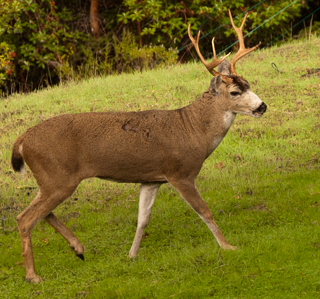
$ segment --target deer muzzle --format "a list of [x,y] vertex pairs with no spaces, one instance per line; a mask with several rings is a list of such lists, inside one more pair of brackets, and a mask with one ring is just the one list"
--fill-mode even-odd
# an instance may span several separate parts
[[267,109],[267,106],[263,101],[258,108],[251,112],[257,117],[260,117],[265,113]]

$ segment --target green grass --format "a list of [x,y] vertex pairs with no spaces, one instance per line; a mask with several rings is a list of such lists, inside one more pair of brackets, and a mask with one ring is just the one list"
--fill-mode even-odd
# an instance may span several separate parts
[[[160,188],[149,224],[137,258],[131,259],[127,257],[136,229],[139,185],[119,184],[93,179],[83,181],[71,198],[56,208],[56,214],[78,237],[86,249],[84,263],[76,257],[65,240],[43,221],[38,223],[33,231],[33,242],[36,271],[44,280],[40,285],[32,285],[25,282],[20,240],[15,218],[37,194],[36,183],[29,170],[23,178],[13,172],[10,164],[11,148],[15,139],[29,127],[55,115],[85,111],[123,111],[153,109],[172,109],[189,104],[209,86],[211,76],[201,64],[195,63],[129,75],[111,76],[44,90],[27,95],[16,95],[0,101],[0,298],[230,298],[320,298],[320,150],[320,84],[319,77],[302,77],[308,67],[319,68],[320,38],[315,38],[310,41],[300,41],[254,53],[237,63],[237,71],[251,83],[251,88],[269,107],[262,120],[239,115],[223,142],[205,163],[197,180],[198,189],[214,215],[216,221],[229,242],[240,249],[233,252],[221,250],[207,227],[169,184]],[[273,61],[283,73],[279,74],[270,66]]]

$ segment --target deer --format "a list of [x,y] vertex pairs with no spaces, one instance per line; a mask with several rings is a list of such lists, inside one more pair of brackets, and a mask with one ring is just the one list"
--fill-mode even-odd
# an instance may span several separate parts
[[188,106],[173,110],[152,110],[133,112],[89,112],[74,114],[64,114],[50,118],[30,128],[14,141],[11,160],[13,168],[16,172],[22,172],[26,163],[31,171],[39,187],[39,192],[26,209],[16,217],[21,240],[26,282],[38,283],[43,280],[35,272],[31,235],[33,228],[42,218],[50,225],[68,242],[70,247],[80,259],[84,260],[84,247],[75,235],[53,212],[56,207],[72,195],[81,181],[92,177],[124,183],[136,183],[140,185],[137,227],[134,239],[128,257],[137,256],[144,231],[149,222],[151,212],[159,187],[166,183],[171,184],[205,223],[222,249],[236,250],[236,248],[228,243],[214,220],[212,213],[202,198],[195,184],[195,180],[204,162],[222,141],[230,128],[237,114],[243,114],[261,119],[268,106],[250,89],[249,81],[236,74],[235,65],[240,58],[258,48],[260,44],[248,49],[244,46],[243,28],[248,12],[244,17],[240,28],[236,27],[229,9],[230,20],[239,40],[239,50],[229,63],[226,59],[229,54],[220,59],[217,58],[213,39],[212,38],[213,59],[212,63],[207,63],[199,49],[200,30],[195,39],[191,34],[190,23],[188,27],[188,34],[201,61],[213,76],[208,89]]

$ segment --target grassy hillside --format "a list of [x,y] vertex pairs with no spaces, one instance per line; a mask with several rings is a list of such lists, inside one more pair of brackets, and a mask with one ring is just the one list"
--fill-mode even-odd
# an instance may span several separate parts
[[[39,222],[33,230],[33,245],[37,273],[45,280],[40,285],[31,285],[25,282],[20,240],[15,218],[37,194],[37,185],[29,170],[23,179],[13,172],[10,164],[11,148],[15,139],[29,127],[55,115],[85,111],[124,111],[154,109],[173,109],[192,103],[209,85],[211,76],[202,65],[197,63],[141,73],[94,79],[24,95],[18,95],[0,101],[0,298],[9,298],[232,298],[320,298],[320,121],[320,77],[301,76],[307,73],[307,68],[319,68],[320,38],[315,38],[310,41],[301,41],[253,53],[237,63],[237,72],[249,81],[252,89],[269,107],[262,120],[239,115],[225,139],[205,163],[197,181],[198,189],[214,215],[216,221],[229,242],[240,249],[233,252],[221,250],[207,227],[169,184],[160,188],[138,257],[133,259],[127,257],[135,233],[138,207],[138,184],[119,184],[93,179],[83,181],[73,196],[56,209],[56,214],[78,237],[86,249],[84,263],[76,257],[65,240],[44,222]],[[277,72],[270,66],[274,62],[282,73]]]

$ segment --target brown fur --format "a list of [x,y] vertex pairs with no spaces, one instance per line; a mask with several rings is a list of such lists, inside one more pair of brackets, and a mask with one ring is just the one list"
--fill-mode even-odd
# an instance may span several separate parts
[[249,83],[243,78],[239,76],[229,75],[231,76],[227,76],[232,79],[233,79],[233,80],[232,84],[236,85],[241,91],[245,92],[250,89]]
[[[17,139],[13,147],[12,162],[20,164],[24,160],[31,170],[39,186],[39,194],[17,218],[20,233],[27,281],[38,282],[42,279],[35,274],[31,241],[31,231],[35,224],[43,218],[66,239],[79,257],[83,259],[84,248],[76,237],[52,212],[56,207],[72,194],[80,182],[85,178],[96,177],[119,182],[141,183],[142,187],[140,196],[142,203],[139,207],[139,216],[137,233],[129,255],[134,257],[138,252],[143,230],[148,223],[154,198],[160,185],[167,182],[171,183],[204,221],[215,236],[221,248],[234,249],[225,239],[212,218],[212,214],[202,199],[195,185],[195,180],[205,160],[219,143],[228,131],[224,118],[226,111],[231,113],[238,100],[231,99],[229,91],[234,87],[228,86],[216,77],[211,82],[210,89],[205,92],[192,104],[183,108],[169,111],[154,110],[135,112],[66,114],[49,119],[29,129]],[[242,91],[247,87],[243,81],[234,77],[233,85],[239,83]]]
[[[98,177],[123,182],[141,183],[146,182],[167,182],[166,177],[172,174],[183,172],[193,177],[198,173],[208,154],[207,144],[212,138],[224,136],[228,131],[221,125],[222,121],[219,116],[223,110],[223,105],[211,105],[212,101],[216,102],[219,98],[214,98],[209,92],[205,92],[194,104],[183,108],[171,111],[154,110],[137,112],[111,113],[86,113],[61,115],[47,120],[29,129],[16,140],[13,153],[17,155],[18,145],[23,144],[23,158],[32,171],[40,187],[45,189],[47,179],[56,184],[64,185],[71,180],[70,184],[77,184],[82,180],[89,177]],[[166,138],[159,138],[159,136],[166,136]]]

